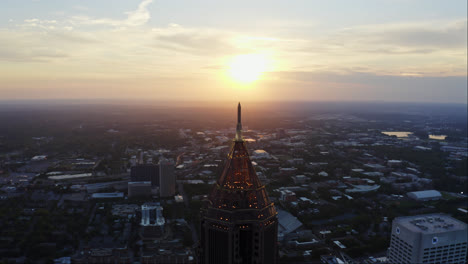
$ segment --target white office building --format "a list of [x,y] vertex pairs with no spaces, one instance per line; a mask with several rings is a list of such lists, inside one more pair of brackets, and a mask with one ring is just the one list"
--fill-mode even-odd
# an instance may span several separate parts
[[466,263],[467,251],[467,224],[443,214],[431,214],[427,215],[423,215],[402,217],[398,217],[393,220],[390,246],[388,252],[389,263],[446,263],[459,264]]
[[141,215],[142,213],[140,225],[141,226],[140,233],[140,237],[144,240],[153,240],[162,237],[164,233],[165,219],[163,215],[163,207],[158,203],[146,203],[141,206]]
[[163,208],[160,204],[161,203],[146,203],[141,206],[141,208],[142,216],[140,225],[143,226],[158,226],[163,227],[165,223],[165,219],[162,214]]

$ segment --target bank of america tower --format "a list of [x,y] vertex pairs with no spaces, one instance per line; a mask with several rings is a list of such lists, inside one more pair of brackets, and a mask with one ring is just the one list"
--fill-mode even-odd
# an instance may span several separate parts
[[278,221],[276,210],[273,203],[269,200],[265,187],[259,180],[250,159],[245,142],[242,137],[241,106],[239,102],[238,109],[238,120],[235,138],[228,154],[224,169],[203,207],[201,211],[201,231],[199,261],[206,264],[217,264],[222,263],[227,264],[242,263],[271,264],[278,263],[277,244]]

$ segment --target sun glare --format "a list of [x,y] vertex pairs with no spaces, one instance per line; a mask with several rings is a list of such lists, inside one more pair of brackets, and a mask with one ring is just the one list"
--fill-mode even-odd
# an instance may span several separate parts
[[268,61],[265,55],[259,54],[244,54],[236,56],[232,59],[229,65],[229,74],[234,80],[238,82],[247,84],[257,80],[261,77],[262,73],[266,71],[268,65]]

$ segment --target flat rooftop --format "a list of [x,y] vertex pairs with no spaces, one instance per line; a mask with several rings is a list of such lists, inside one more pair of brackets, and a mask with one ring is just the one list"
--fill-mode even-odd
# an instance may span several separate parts
[[395,218],[394,222],[414,232],[418,232],[427,234],[448,232],[449,231],[460,231],[462,230],[466,232],[467,228],[467,224],[444,214],[428,214],[426,215],[408,216]]
[[124,196],[124,194],[119,192],[120,193],[93,193],[91,197],[96,199],[103,198],[123,198]]

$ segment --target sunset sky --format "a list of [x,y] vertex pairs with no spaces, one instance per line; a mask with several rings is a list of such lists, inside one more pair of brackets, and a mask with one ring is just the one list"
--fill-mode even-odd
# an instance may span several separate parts
[[130,0],[2,0],[0,4],[0,100],[28,99],[142,99],[173,101],[206,100],[210,101],[237,100],[366,101],[370,100],[444,102],[467,103],[467,0],[461,0],[355,0],[351,1],[273,0],[244,1]]

